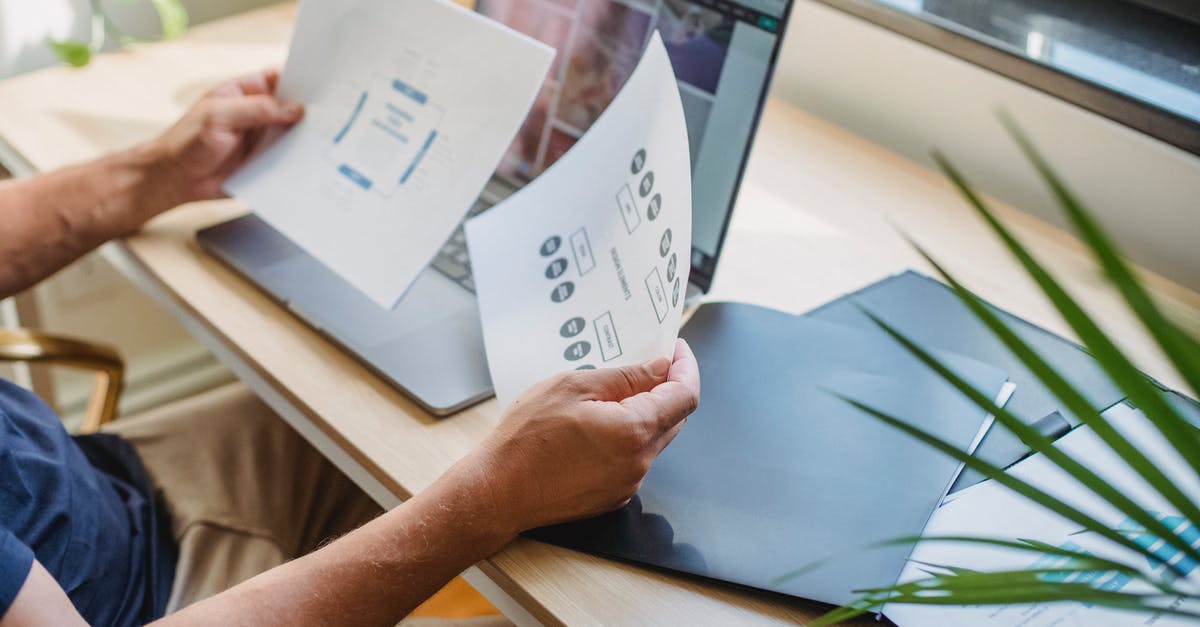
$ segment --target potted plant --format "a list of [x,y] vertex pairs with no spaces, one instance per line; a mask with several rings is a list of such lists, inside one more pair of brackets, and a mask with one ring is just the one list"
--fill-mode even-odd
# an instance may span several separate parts
[[[82,67],[89,63],[93,55],[111,43],[121,45],[146,40],[126,32],[116,24],[104,7],[101,0],[89,0],[92,27],[88,40],[49,40],[47,44],[63,63],[75,67]],[[146,0],[157,14],[161,23],[161,32],[160,39],[170,39],[181,35],[188,28],[188,12],[179,0]],[[126,4],[133,4],[142,0],[118,0]]]
[[[1200,562],[1200,544],[1192,532],[1200,522],[1200,506],[1163,473],[1157,460],[1150,459],[1109,423],[1066,378],[1043,359],[976,296],[919,247],[920,251],[972,312],[1072,413],[1179,514],[1188,524],[1169,526],[1104,480],[1084,460],[1071,457],[1023,421],[972,388],[932,354],[877,317],[873,321],[938,375],[996,418],[996,428],[1008,429],[1036,454],[1043,456],[1092,494],[1135,522],[1135,531],[1111,528],[1052,494],[943,441],[918,427],[850,398],[844,399],[859,409],[954,458],[1033,503],[1068,520],[1079,528],[1130,550],[1128,560],[1103,559],[1091,553],[1020,538],[957,537],[923,537],[916,541],[979,544],[1058,557],[1053,566],[980,573],[955,564],[924,564],[925,577],[887,587],[857,591],[860,598],[821,617],[815,624],[832,624],[881,609],[885,604],[1018,605],[1060,602],[1076,602],[1143,613],[1143,621],[1156,614],[1200,618],[1188,605],[1200,600],[1200,586],[1188,581],[1186,566]],[[1200,432],[1177,407],[1166,401],[1163,390],[1140,370],[1013,234],[945,156],[934,153],[938,166],[1011,252],[1113,382],[1194,472],[1200,475]],[[1194,396],[1200,394],[1200,340],[1166,316],[1081,201],[1057,176],[1031,142],[1007,116],[1001,116],[1005,126],[1047,186],[1103,272],[1105,279],[1121,296]],[[1149,585],[1136,592],[1106,588],[1094,574],[1099,571],[1114,572]],[[1167,546],[1182,557],[1175,562],[1161,562],[1150,547]]]

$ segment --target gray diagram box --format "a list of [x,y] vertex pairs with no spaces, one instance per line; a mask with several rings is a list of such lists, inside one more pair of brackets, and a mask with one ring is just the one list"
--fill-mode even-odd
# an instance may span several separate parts
[[618,336],[610,312],[606,311],[593,320],[593,325],[597,338],[597,343],[600,348],[603,361],[606,362],[621,356],[622,352]]
[[628,184],[621,188],[616,197],[618,206],[628,233],[632,234],[641,223],[641,218],[637,209],[632,192]]
[[579,273],[582,276],[594,269],[596,264],[589,238],[585,229],[581,228],[571,235],[570,240],[571,246]]
[[666,318],[669,308],[668,297],[659,271],[656,266],[645,279],[645,283],[653,306],[657,317],[660,323]]

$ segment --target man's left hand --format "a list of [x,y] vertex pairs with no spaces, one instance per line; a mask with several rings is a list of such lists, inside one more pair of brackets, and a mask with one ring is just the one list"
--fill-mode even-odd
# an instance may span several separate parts
[[255,151],[266,137],[298,122],[303,115],[303,107],[296,103],[282,101],[275,95],[279,74],[277,70],[268,70],[223,84],[210,91],[177,122],[153,143],[159,172],[157,178],[163,184],[154,203],[166,208],[192,201],[224,197],[223,184]]

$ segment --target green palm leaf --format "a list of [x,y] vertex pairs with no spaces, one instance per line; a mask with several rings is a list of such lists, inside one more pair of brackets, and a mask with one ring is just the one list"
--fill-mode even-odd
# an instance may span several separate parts
[[1054,172],[1027,136],[1009,115],[1001,113],[1001,121],[1052,192],[1082,238],[1088,245],[1110,281],[1117,289],[1179,373],[1189,385],[1193,394],[1200,395],[1200,343],[1169,320],[1159,309],[1132,270],[1117,251],[1115,246],[1077,197]]
[[[1171,482],[1157,466],[1113,428],[1082,394],[1018,336],[980,299],[964,287],[924,251],[918,247],[917,249],[948,283],[960,299],[1025,366],[1073,413],[1094,430],[1097,435],[1132,468],[1184,515],[1193,520],[1200,520],[1200,508]],[[1184,422],[1182,417],[1169,406],[1168,415],[1163,419],[1173,424]],[[1036,431],[1028,430],[1036,441],[1046,443]],[[1010,430],[1020,430],[1025,425],[1022,421],[1019,425],[1012,423]],[[1184,429],[1194,438],[1194,430],[1185,423]],[[1033,448],[1033,442],[1024,442]],[[1014,431],[1024,441],[1024,437]]]
[[[952,444],[902,420],[848,397],[834,393],[845,402],[943,453],[963,463],[968,467],[1012,490],[1018,494],[1078,525],[1149,559],[1157,559],[1149,549],[1142,547],[1123,534],[1113,530],[1085,512],[1053,496],[1025,481],[1007,473],[1001,468],[958,449]],[[1185,574],[1176,563],[1168,566],[1181,576]]]
[[[1120,350],[996,217],[994,213],[951,164],[939,154],[933,158],[972,206],[976,209],[1022,265],[1078,336],[1107,375],[1147,417],[1200,477],[1200,441],[1195,428],[1185,421],[1165,399],[1160,388],[1151,383],[1123,354]],[[1114,432],[1103,420],[1087,422],[1095,412],[1090,411],[1078,416],[1096,430],[1098,436],[1108,442]],[[1035,372],[1046,386],[1064,380],[1050,367],[1041,367]],[[968,297],[963,300],[978,315],[982,307],[973,306],[977,299]],[[1022,361],[1033,370],[1026,354],[1018,354]],[[1139,472],[1153,468],[1153,464],[1140,464]],[[956,291],[963,297],[964,290],[954,281]],[[1056,393],[1066,390],[1060,385],[1050,388]],[[998,329],[981,317],[994,333]],[[1065,404],[1068,399],[1059,397]],[[946,273],[938,268],[945,278]]]
[[[1014,434],[1034,452],[1040,453],[1088,489],[1120,511],[1193,559],[1200,562],[1200,552],[1185,538],[1168,527],[1123,493],[1110,485],[1088,468],[1055,447],[1051,441],[1004,408],[1000,407],[943,364],[940,360],[873,314],[867,312],[868,316],[889,335],[927,366],[984,410],[993,415],[996,422]],[[1140,464],[1131,464],[1155,489],[1187,515],[1200,519],[1197,506],[1147,459],[1084,401],[1081,408],[1092,415],[1090,424],[1101,425],[1110,437],[1104,441],[1124,459],[1132,459]],[[947,278],[980,319],[989,318],[989,327],[1035,372],[1042,370],[1053,371],[993,313],[976,297],[962,288],[951,276]],[[1052,389],[1059,398],[1072,397],[1082,398],[1069,383],[1059,377],[1046,375],[1056,383]],[[1052,381],[1042,379],[1049,387]]]
[[[1146,573],[1131,565],[1054,547],[1040,541],[953,536],[920,540],[987,544],[1014,550],[1036,551],[1069,557],[1068,564],[1047,570],[977,572],[950,565],[927,565],[929,577],[897,585],[860,590],[861,598],[822,617],[816,624],[831,624],[867,613],[892,602],[948,605],[1023,604],[1076,600],[1099,606],[1199,618],[1197,614],[1179,610],[1178,600],[1200,600],[1194,589],[1180,591],[1174,584],[1187,575],[1179,566],[1172,569],[1173,576]],[[939,166],[1025,269],[1113,383],[1118,386],[1200,477],[1200,433],[1165,399],[1163,390],[1144,375],[1013,235],[963,177],[941,154],[933,155]],[[1109,279],[1194,393],[1200,394],[1200,342],[1165,317],[1087,209],[1050,168],[1032,144],[1009,118],[1003,123],[1048,186]],[[985,304],[918,247],[969,309],[1069,411],[1075,415],[1173,507],[1193,523],[1200,522],[1200,508],[1149,459],[1114,428],[1079,391],[1015,333]],[[1194,560],[1198,550],[1080,462],[1054,447],[1051,441],[971,386],[929,353],[873,314],[867,313],[882,329],[955,388],[995,416],[997,422],[1100,498]],[[1154,560],[1127,538],[1128,530],[1111,529],[1080,510],[914,426],[854,400],[842,397],[846,402],[959,461],[1039,505],[1115,543]],[[1048,580],[1044,575],[1098,571],[1116,571],[1154,586],[1158,592],[1143,594],[1099,589],[1087,581]],[[900,538],[891,542],[913,543],[914,538]]]
[[[855,550],[842,552],[813,562],[801,568],[789,572],[774,579],[773,583],[778,584],[813,571],[831,562],[845,558],[854,553],[892,546],[936,542],[966,544],[980,544],[1040,554],[1046,554],[1069,558],[1073,564],[1084,570],[1102,570],[1118,572],[1134,579],[1138,579],[1164,590],[1170,590],[1169,586],[1157,579],[1148,577],[1136,568],[1127,564],[1099,557],[1090,553],[1065,548],[1030,539],[1011,539],[956,535],[952,536],[933,536],[921,535],[895,538],[867,544]],[[1131,532],[1122,528],[1121,532]]]
[[859,590],[863,597],[854,603],[834,609],[810,623],[810,627],[832,625],[869,613],[878,611],[887,604],[911,604],[952,606],[1028,604],[1063,602],[1079,602],[1097,606],[1200,619],[1200,614],[1175,608],[1174,603],[1181,597],[1191,600],[1198,599],[1195,595],[1171,593],[1133,593],[1098,589],[1086,583],[1047,581],[1041,578],[1047,575],[1062,575],[1063,569],[1008,571],[980,573],[946,569],[949,574],[936,574],[926,579],[884,588]]

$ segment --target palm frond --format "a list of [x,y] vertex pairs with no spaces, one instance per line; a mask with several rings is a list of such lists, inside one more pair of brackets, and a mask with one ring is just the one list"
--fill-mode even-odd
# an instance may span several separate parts
[[[882,329],[910,353],[983,410],[993,415],[997,423],[1014,434],[1032,451],[1043,455],[1086,488],[1132,519],[1161,537],[1165,541],[1200,563],[1200,552],[1184,537],[1170,528],[1090,469],[1056,448],[1051,440],[974,388],[934,356],[871,312],[866,314]],[[1097,424],[1103,424],[1110,436],[1106,442],[1124,458],[1138,462],[1141,466],[1132,464],[1157,491],[1186,512],[1195,514],[1200,520],[1200,512],[1194,503],[1139,451],[1097,414],[1092,417]],[[972,308],[979,307],[975,313],[982,318],[987,316],[1000,329],[996,334],[1003,335],[1006,345],[1024,358],[1028,354],[1026,364],[1032,366],[1038,362],[1052,374],[1053,370],[976,298],[965,290],[961,297],[973,301]],[[1058,377],[1057,384],[1062,390],[1056,392],[1060,397],[1073,395],[1083,399],[1068,382]],[[1084,400],[1081,408],[1088,412],[1097,413]],[[955,289],[961,289],[960,285],[954,282]]]
[[1001,112],[1000,119],[1021,150],[1053,193],[1079,235],[1087,244],[1109,280],[1119,291],[1130,308],[1136,315],[1195,395],[1200,395],[1200,342],[1176,325],[1162,313],[1133,271],[1118,252],[1116,246],[1095,220],[1087,208],[1052,169],[1030,139],[1008,114]]
[[[1178,565],[1167,572],[1145,572],[1129,564],[1055,546],[1037,540],[946,536],[919,538],[921,542],[977,543],[1012,550],[1034,551],[1068,558],[1066,564],[1050,568],[980,573],[957,565],[921,565],[928,577],[896,585],[859,590],[860,598],[825,615],[816,624],[832,624],[874,611],[890,603],[965,605],[1027,604],[1072,601],[1155,614],[1200,618],[1196,613],[1180,609],[1179,600],[1200,601],[1192,588],[1182,592],[1174,584],[1188,575]],[[1144,375],[997,217],[994,211],[944,156],[934,153],[940,168],[1028,273],[1109,378],[1146,417],[1196,475],[1200,478],[1200,432],[1165,399],[1163,390]],[[1165,316],[1085,206],[1059,178],[1016,124],[1006,118],[1003,123],[1049,188],[1111,282],[1193,392],[1200,395],[1200,342]],[[918,247],[967,307],[1059,401],[1186,519],[1200,524],[1200,506],[1186,494],[1150,459],[1113,427],[1089,400],[979,299]],[[943,379],[995,417],[997,423],[1138,525],[1194,560],[1199,551],[1184,538],[1079,461],[1054,446],[1053,442],[974,388],[927,351],[874,314],[867,312],[876,324]],[[1040,506],[1112,542],[1156,561],[1154,556],[1129,539],[1129,529],[1112,529],[1081,510],[907,422],[844,396],[844,400],[860,410],[955,459]],[[1142,593],[1097,588],[1092,577],[1077,577],[1081,572],[1116,572],[1151,585],[1152,592]],[[918,538],[898,538],[891,542],[913,543]]]
[[[1005,244],[1078,336],[1098,364],[1110,378],[1147,417],[1200,478],[1200,440],[1196,430],[1181,417],[1163,396],[1162,390],[1155,385],[1128,360],[1119,349],[1059,284],[998,219],[994,212],[945,158],[939,154],[934,156],[947,176]],[[1036,373],[1044,383],[1063,380],[1052,368],[1041,368]],[[1102,421],[1087,422],[1107,442],[1113,431]],[[982,308],[973,305],[978,299],[968,296],[963,300],[978,315]],[[961,297],[966,293],[957,282],[951,282]],[[1078,416],[1086,422],[1093,412]],[[951,279],[939,266],[939,271],[947,280]],[[1021,361],[1026,362],[1027,354],[1020,354]],[[989,328],[995,333],[998,329],[989,323]]]
[[937,574],[921,580],[884,588],[857,590],[863,596],[854,602],[834,609],[808,624],[812,626],[834,625],[862,615],[880,611],[888,604],[909,604],[955,606],[986,605],[1026,605],[1044,603],[1073,602],[1158,615],[1200,618],[1200,614],[1177,608],[1178,599],[1199,600],[1196,595],[1174,593],[1141,593],[1100,589],[1088,583],[1054,581],[1064,573],[1061,569],[1003,571],[982,573],[945,568],[951,574]]
[[[943,439],[905,421],[846,396],[834,393],[847,403],[943,453],[963,463],[968,467],[1012,490],[1048,510],[1148,559],[1157,559],[1150,550],[1136,543],[1127,536],[1111,529],[1092,516],[1031,484],[1004,471],[1004,469],[959,449]],[[1168,565],[1180,576],[1186,575],[1179,565]]]

